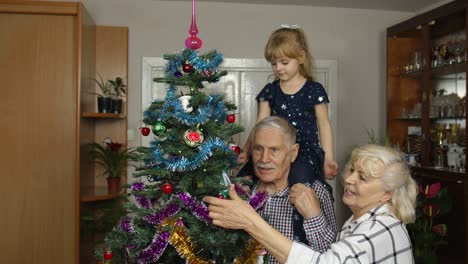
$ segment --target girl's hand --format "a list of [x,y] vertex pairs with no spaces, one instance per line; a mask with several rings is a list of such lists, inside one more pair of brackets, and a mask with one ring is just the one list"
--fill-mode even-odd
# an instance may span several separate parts
[[334,180],[338,173],[338,165],[335,161],[331,160],[325,160],[324,165],[324,175],[327,180]]
[[316,216],[320,213],[320,203],[313,189],[312,189],[301,183],[297,183],[292,186],[289,197],[289,202],[294,205],[301,215],[306,219]]

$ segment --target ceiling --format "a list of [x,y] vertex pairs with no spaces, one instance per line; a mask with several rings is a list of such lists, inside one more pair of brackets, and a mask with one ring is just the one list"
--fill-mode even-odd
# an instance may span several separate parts
[[[277,5],[302,5],[313,6],[332,7],[353,8],[364,9],[387,10],[396,11],[415,12],[430,6],[443,4],[444,3],[450,2],[450,0],[198,0],[198,2],[215,2],[238,3],[264,4]],[[190,0],[170,0],[173,1],[192,1]]]

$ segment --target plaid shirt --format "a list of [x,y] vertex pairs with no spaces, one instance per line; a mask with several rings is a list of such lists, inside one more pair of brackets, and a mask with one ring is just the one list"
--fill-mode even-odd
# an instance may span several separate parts
[[[330,193],[322,183],[315,181],[311,187],[315,192],[321,204],[321,213],[314,217],[308,219],[304,219],[304,228],[309,245],[316,250],[322,252],[326,251],[335,240],[337,230],[335,214],[334,213],[333,200]],[[289,195],[290,191],[289,187],[281,191],[270,195],[267,202],[258,212],[261,216],[267,220],[271,226],[287,237],[292,240],[294,239],[292,218],[294,206],[289,201]],[[265,263],[274,264],[280,263],[272,255],[268,254],[268,262]]]
[[287,259],[287,264],[302,263],[312,264],[319,263],[358,263],[365,264],[369,263],[390,264],[409,264],[414,263],[410,239],[407,231],[405,225],[392,214],[388,205],[377,207],[355,220],[351,218],[346,221],[339,234],[339,240],[335,243],[331,245],[331,249],[326,252],[321,254],[300,243],[294,242]]

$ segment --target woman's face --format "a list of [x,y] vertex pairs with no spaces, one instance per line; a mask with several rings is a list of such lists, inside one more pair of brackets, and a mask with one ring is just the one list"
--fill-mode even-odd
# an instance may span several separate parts
[[391,192],[385,191],[382,179],[379,177],[374,177],[367,174],[362,167],[360,167],[358,162],[354,162],[344,173],[344,184],[343,203],[349,207],[353,213],[354,219],[358,218],[380,204],[387,202],[391,197]]

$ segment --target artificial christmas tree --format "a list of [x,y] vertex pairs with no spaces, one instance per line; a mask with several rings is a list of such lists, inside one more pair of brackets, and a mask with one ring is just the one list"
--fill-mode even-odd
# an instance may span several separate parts
[[[237,165],[236,160],[240,149],[230,141],[232,136],[242,131],[242,127],[234,123],[235,119],[232,113],[236,110],[236,106],[224,100],[224,95],[208,95],[202,92],[205,84],[218,82],[227,72],[217,70],[224,57],[215,50],[201,56],[196,50],[201,47],[201,41],[197,36],[197,31],[193,7],[192,12],[192,24],[189,31],[190,35],[186,42],[186,48],[179,53],[164,56],[167,61],[165,76],[154,80],[168,84],[165,100],[154,101],[144,113],[144,128],[149,127],[152,131],[154,139],[149,147],[139,147],[141,164],[134,176],[143,179],[130,185],[131,195],[135,202],[129,202],[126,206],[131,215],[120,220],[119,225],[106,235],[106,245],[113,251],[113,263],[255,263],[257,259],[255,252],[259,245],[244,232],[239,230],[228,230],[216,227],[211,223],[206,205],[202,201],[203,196],[214,196],[227,199],[227,189],[231,182],[229,176],[231,170]],[[251,197],[237,185],[237,192],[257,210],[266,200],[266,195],[261,193]],[[146,128],[142,135],[148,135]],[[102,249],[96,254],[103,255]]]

